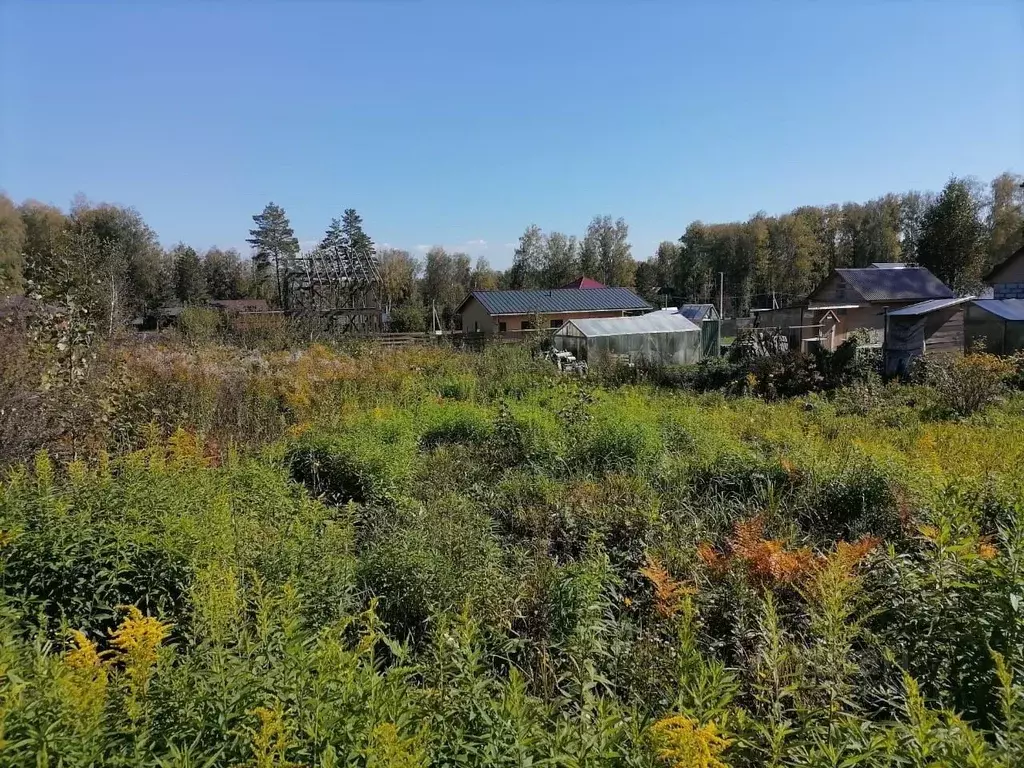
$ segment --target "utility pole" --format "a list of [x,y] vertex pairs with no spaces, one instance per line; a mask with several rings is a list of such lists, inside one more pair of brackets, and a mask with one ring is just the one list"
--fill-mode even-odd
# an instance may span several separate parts
[[721,355],[721,324],[724,318],[724,272],[720,272],[719,312],[720,317],[719,318],[718,324],[716,356]]

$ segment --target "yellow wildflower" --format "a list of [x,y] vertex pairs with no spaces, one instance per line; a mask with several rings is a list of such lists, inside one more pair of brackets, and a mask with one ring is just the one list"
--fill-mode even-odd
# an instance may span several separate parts
[[651,732],[658,758],[671,768],[728,768],[727,764],[718,758],[730,746],[731,741],[720,736],[715,724],[700,725],[695,721],[680,714],[662,719],[653,725]]
[[997,548],[993,545],[983,541],[978,548],[978,554],[981,559],[986,560],[991,560],[996,558],[999,553]]
[[119,652],[118,660],[123,662],[128,681],[129,689],[128,707],[130,716],[134,719],[141,714],[140,699],[145,696],[158,656],[158,650],[171,628],[154,617],[144,616],[136,606],[128,606],[128,615],[112,634],[111,645]]
[[79,725],[87,727],[95,723],[102,713],[106,700],[108,677],[104,661],[95,644],[80,631],[71,630],[73,646],[65,655],[63,661],[68,671],[67,675],[61,679],[62,699],[75,714]]
[[248,713],[258,719],[260,726],[256,729],[248,729],[251,735],[254,764],[257,768],[271,768],[288,764],[285,760],[285,754],[289,745],[289,736],[280,702],[276,702],[273,707],[258,707]]

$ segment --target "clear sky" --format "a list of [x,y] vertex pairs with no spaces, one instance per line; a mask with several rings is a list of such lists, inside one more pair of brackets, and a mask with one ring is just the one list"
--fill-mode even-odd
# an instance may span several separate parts
[[762,209],[774,214],[802,204],[863,200],[890,191],[940,188],[951,173],[989,178],[1006,169],[1024,172],[1024,0],[901,0],[718,2],[613,0],[535,2],[430,0],[97,2],[0,1],[0,187],[17,200],[30,197],[66,206],[74,195],[135,206],[168,246],[181,239],[196,246],[243,246],[252,216],[270,199],[284,206],[301,241],[313,241],[343,208],[356,207],[375,241],[414,250],[437,244],[488,256],[496,267],[508,265],[514,241],[529,223],[580,235],[594,213],[626,217],[636,257],[648,256],[660,240],[678,238],[688,222],[738,220]]

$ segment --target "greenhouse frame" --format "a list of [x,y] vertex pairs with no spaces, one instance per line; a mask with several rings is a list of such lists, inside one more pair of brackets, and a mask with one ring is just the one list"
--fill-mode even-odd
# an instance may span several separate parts
[[997,354],[1011,354],[1024,349],[1024,299],[988,299],[974,301],[968,306],[966,316],[966,341],[967,349],[971,349],[979,342],[983,342],[987,351]]
[[602,354],[618,357],[626,357],[632,362],[642,361],[664,365],[680,365],[698,363],[702,357],[702,335],[700,327],[681,315],[667,312],[655,312],[641,316],[614,318],[592,318],[567,321],[552,337],[556,349],[570,352],[578,358],[592,362]]

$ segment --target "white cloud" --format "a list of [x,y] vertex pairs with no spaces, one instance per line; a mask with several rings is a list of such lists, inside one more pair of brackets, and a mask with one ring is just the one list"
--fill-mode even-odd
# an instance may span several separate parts
[[483,239],[475,239],[473,240],[469,240],[464,244],[468,247],[472,247],[487,248],[487,241]]

